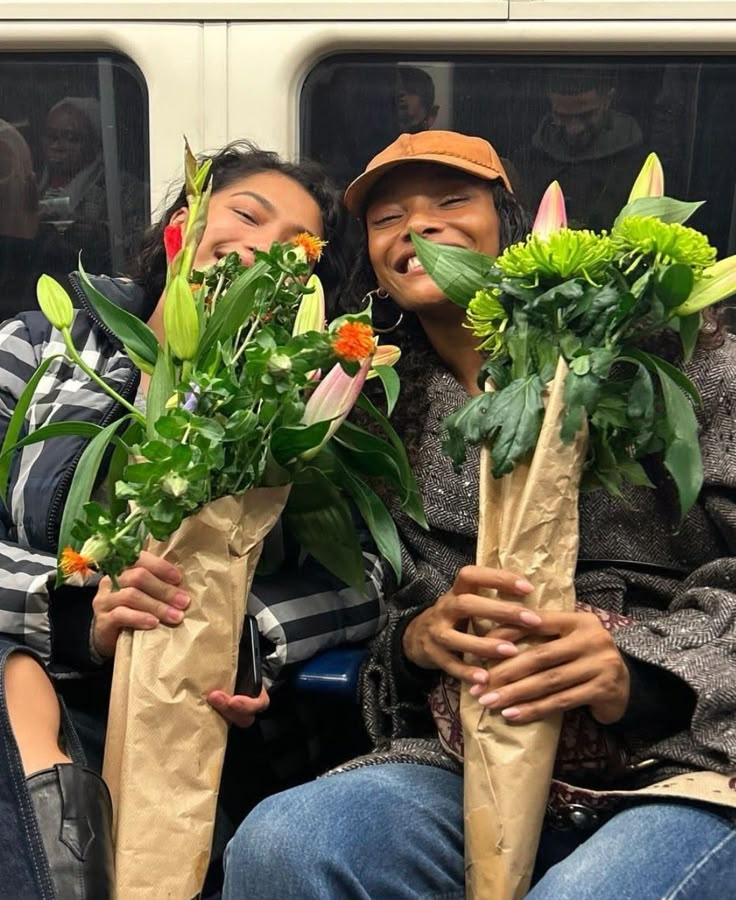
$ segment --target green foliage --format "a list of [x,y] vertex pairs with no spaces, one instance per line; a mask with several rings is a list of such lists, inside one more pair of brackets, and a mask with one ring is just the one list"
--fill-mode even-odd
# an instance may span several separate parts
[[[58,355],[44,361],[19,399],[0,452],[0,485],[5,494],[14,452],[29,444],[71,433],[90,439],[77,465],[61,523],[60,548],[80,547],[84,564],[114,577],[137,559],[147,535],[165,540],[204,503],[262,485],[294,484],[284,518],[303,548],[350,585],[362,585],[365,568],[352,510],[359,509],[378,546],[400,579],[401,559],[397,531],[379,496],[365,481],[385,481],[412,517],[424,522],[420,498],[402,444],[384,416],[371,405],[372,414],[388,438],[384,441],[344,421],[368,374],[374,349],[369,312],[342,317],[325,329],[324,296],[316,275],[307,280],[322,243],[310,235],[297,236],[292,244],[273,244],[268,252],[256,251],[254,264],[247,269],[233,252],[204,272],[193,271],[193,262],[205,225],[209,194],[204,188],[207,168],[199,167],[187,147],[185,168],[189,207],[180,250],[171,242],[163,312],[166,337],[162,347],[149,327],[98,293],[80,265],[82,285],[87,299],[104,324],[126,349],[132,362],[151,375],[145,417],[88,366],[73,344],[69,326],[71,305],[62,290],[47,278],[41,292],[44,310],[63,333],[67,358],[119,404],[120,416],[104,428],[84,422],[56,423],[23,436],[28,409],[41,379]],[[400,393],[397,374],[385,364],[374,372],[383,384],[390,414]],[[89,502],[104,460],[108,465],[109,508]],[[304,297],[310,297],[309,311],[296,320]],[[349,349],[363,336],[358,357]]]
[[543,413],[543,385],[552,379],[560,356],[568,363],[560,439],[571,443],[587,423],[589,436],[583,486],[620,494],[624,483],[652,486],[641,461],[653,453],[660,453],[678,491],[683,517],[696,500],[703,479],[694,408],[701,398],[682,370],[640,346],[666,331],[679,333],[685,362],[693,356],[701,322],[700,307],[724,298],[736,288],[734,259],[715,264],[715,252],[704,235],[683,224],[700,204],[645,196],[629,203],[616,220],[611,234],[562,228],[546,237],[535,235],[505,250],[498,260],[480,260],[470,252],[415,239],[420,261],[451,300],[468,307],[468,323],[488,354],[478,382],[482,388],[488,379],[494,391],[471,399],[446,420],[445,449],[457,468],[466,458],[466,445],[484,443],[490,446],[493,476],[500,477],[530,453],[537,440]]

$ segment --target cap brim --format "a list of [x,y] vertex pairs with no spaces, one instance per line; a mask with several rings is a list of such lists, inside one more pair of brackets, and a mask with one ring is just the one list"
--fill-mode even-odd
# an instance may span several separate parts
[[468,160],[455,158],[441,154],[420,154],[387,161],[364,173],[357,177],[347,188],[344,195],[344,203],[348,210],[357,218],[361,218],[368,195],[378,181],[392,169],[405,164],[417,162],[427,162],[434,163],[471,174],[483,180],[492,181],[501,179],[509,191],[514,192],[506,174],[503,170],[498,171],[490,167],[474,163]]

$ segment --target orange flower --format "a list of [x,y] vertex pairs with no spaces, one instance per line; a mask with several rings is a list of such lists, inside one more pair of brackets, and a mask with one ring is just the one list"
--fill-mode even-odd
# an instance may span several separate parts
[[337,330],[333,339],[333,348],[336,355],[346,362],[360,362],[372,354],[375,348],[374,334],[371,326],[365,323],[354,321],[345,321]]
[[295,249],[303,251],[306,263],[316,263],[321,257],[324,248],[327,242],[308,232],[304,232],[297,234],[292,240]]
[[61,572],[64,579],[68,579],[74,576],[79,576],[83,581],[96,571],[92,567],[95,561],[91,557],[85,556],[75,550],[68,545],[63,551],[61,556],[60,565]]

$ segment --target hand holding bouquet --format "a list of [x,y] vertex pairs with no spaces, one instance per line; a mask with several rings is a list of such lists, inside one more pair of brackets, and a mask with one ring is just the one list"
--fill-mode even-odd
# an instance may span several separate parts
[[[674,361],[678,351],[686,363],[692,356],[699,336],[702,310],[736,292],[736,256],[716,263],[716,252],[703,234],[683,224],[699,205],[664,197],[660,161],[650,156],[609,234],[567,228],[562,192],[556,182],[546,191],[530,237],[494,258],[413,237],[420,262],[450,299],[467,308],[468,324],[488,355],[480,377],[487,390],[447,419],[446,450],[458,466],[464,460],[466,444],[482,444],[477,564],[510,570],[528,578],[535,590],[524,601],[534,609],[573,611],[578,538],[578,489],[601,489],[620,495],[624,482],[652,488],[643,462],[659,453],[677,491],[682,518],[696,502],[703,480],[695,407],[700,403],[696,388]],[[517,900],[527,893],[541,830],[561,721],[560,715],[529,724],[509,726],[497,712],[481,708],[464,685],[461,703],[465,750],[465,823],[467,895],[473,899]],[[473,620],[470,631],[484,635],[494,623]],[[516,644],[524,651],[532,640]]]

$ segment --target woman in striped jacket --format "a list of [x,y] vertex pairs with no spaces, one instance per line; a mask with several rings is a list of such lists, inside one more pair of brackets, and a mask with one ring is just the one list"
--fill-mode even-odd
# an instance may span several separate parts
[[[145,552],[120,578],[120,591],[113,591],[108,577],[93,586],[54,588],[59,524],[74,470],[86,443],[81,437],[63,437],[24,448],[14,459],[6,505],[0,509],[0,819],[4,823],[0,854],[4,896],[40,900],[106,899],[112,892],[109,796],[99,775],[111,657],[122,628],[150,629],[162,622],[174,628],[184,618],[189,600],[174,566]],[[213,192],[207,226],[194,265],[201,270],[234,250],[248,264],[254,252],[307,230],[333,243],[320,271],[328,293],[340,280],[343,269],[338,245],[342,223],[341,206],[320,171],[306,165],[292,165],[246,144],[231,145],[212,157]],[[264,677],[274,683],[286,664],[300,661],[329,646],[370,637],[383,625],[380,561],[367,551],[368,587],[363,593],[346,588],[317,567],[290,568],[287,563],[280,573],[255,582],[248,609],[256,616],[266,648]],[[281,693],[270,711],[267,691],[257,698],[227,695],[212,684],[211,705],[229,721],[240,726],[253,725],[257,713],[265,713],[236,755],[271,766],[257,777],[259,792],[312,775],[314,747],[308,706],[304,701],[287,710],[288,690]],[[38,385],[25,422],[28,433],[48,423],[71,420],[105,424],[116,415],[116,405],[92,381],[65,359],[56,359]],[[6,322],[0,330],[0,441],[22,391],[39,363],[59,349],[61,337],[39,313],[30,312]],[[162,229],[186,203],[183,187],[146,242],[135,280],[96,278],[97,289],[162,334],[162,295],[166,273]],[[144,402],[146,385],[126,353],[87,305],[75,277],[70,276],[81,306],[73,325],[73,340],[90,366],[129,402]],[[288,761],[262,747],[265,733],[289,750]],[[255,802],[255,787],[240,799],[245,804]],[[284,731],[283,722],[289,722],[299,740]]]

